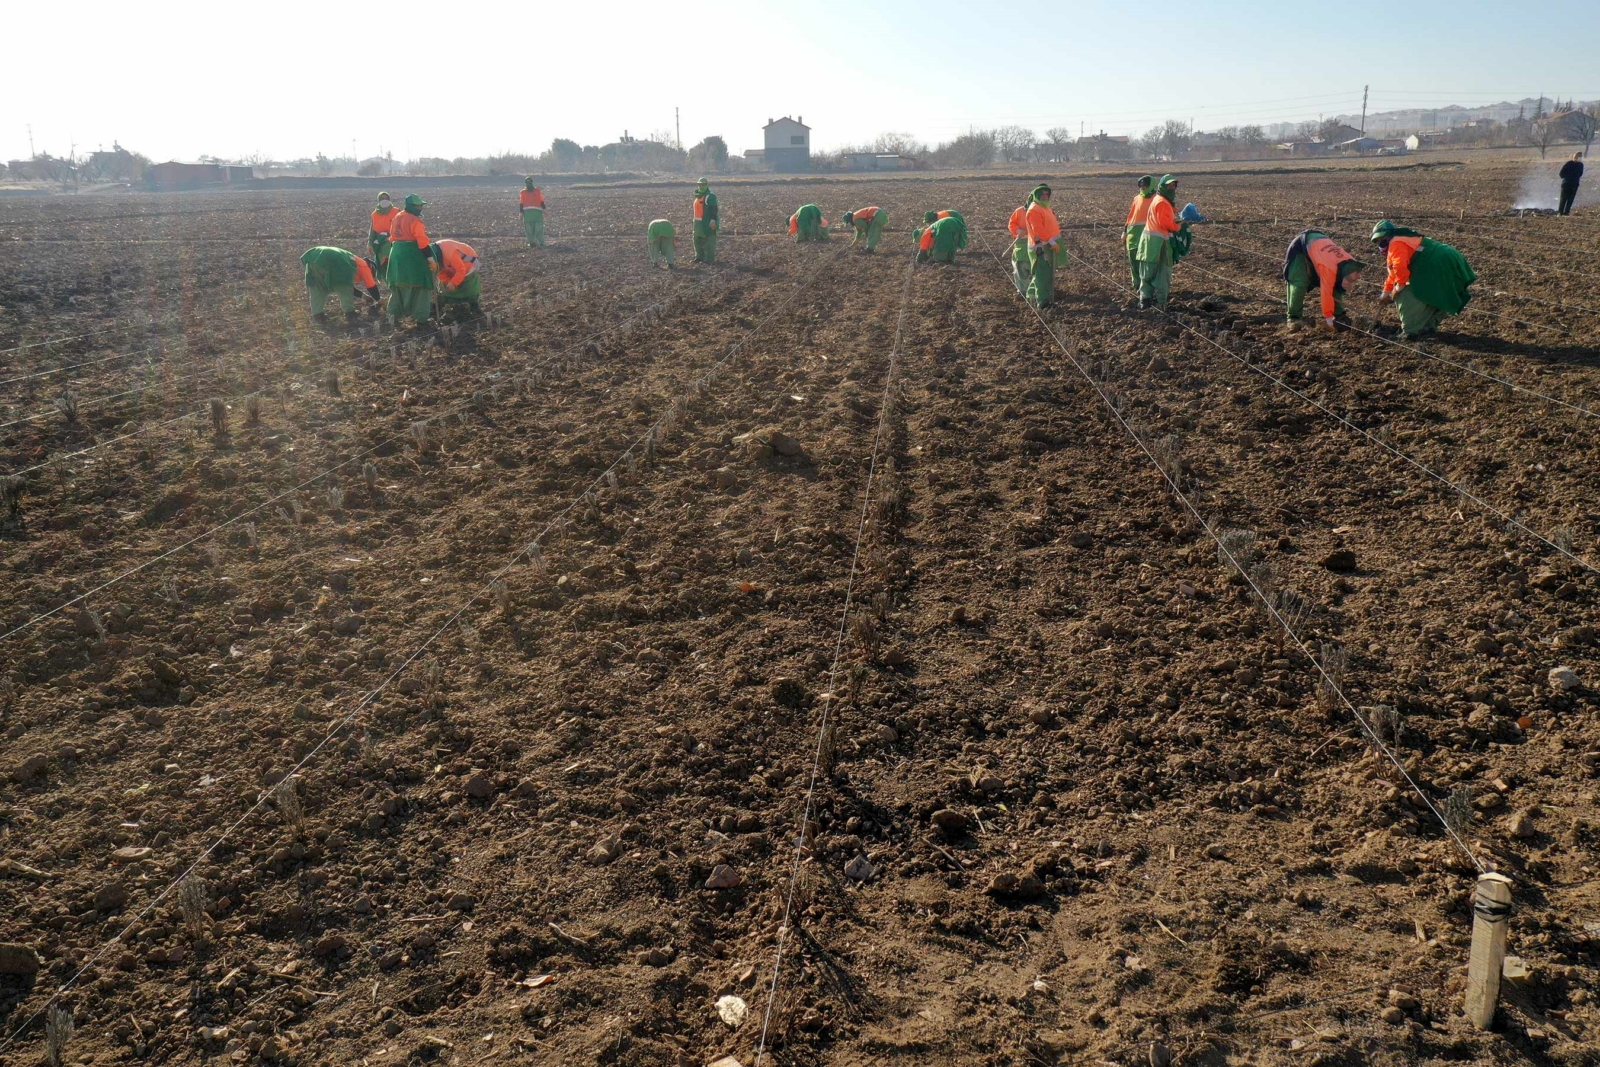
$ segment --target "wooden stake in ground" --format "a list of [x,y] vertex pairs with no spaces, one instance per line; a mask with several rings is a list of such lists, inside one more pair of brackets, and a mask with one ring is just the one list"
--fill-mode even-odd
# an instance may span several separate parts
[[1476,1027],[1486,1030],[1492,1026],[1500,988],[1512,897],[1510,878],[1498,873],[1486,873],[1479,876],[1473,900],[1474,920],[1464,1012]]

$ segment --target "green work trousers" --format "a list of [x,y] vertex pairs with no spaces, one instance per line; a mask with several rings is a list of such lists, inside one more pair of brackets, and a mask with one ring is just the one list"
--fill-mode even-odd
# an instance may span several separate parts
[[481,299],[481,281],[477,272],[468,275],[467,279],[454,289],[449,290],[441,289],[439,295],[441,302],[460,302],[475,303]]
[[[648,248],[651,266],[655,267],[665,263],[669,268],[674,266],[676,257],[674,239],[669,236],[649,238]],[[696,240],[697,246],[699,240],[697,236]],[[697,262],[699,260],[697,247]]]
[[1140,286],[1141,276],[1137,252],[1140,238],[1144,230],[1144,223],[1136,223],[1128,226],[1125,241],[1125,245],[1130,273],[1132,287],[1136,289]]
[[389,255],[390,238],[385,234],[369,233],[368,245],[373,259],[381,270],[386,263]]
[[700,221],[693,224],[692,239],[696,262],[703,263],[714,263],[716,256],[717,232],[708,222]]
[[387,307],[388,318],[397,327],[403,318],[410,318],[419,323],[427,322],[432,312],[432,292],[429,287],[410,285],[392,285]]
[[323,314],[326,302],[330,296],[337,296],[344,312],[348,315],[354,312],[354,291],[349,286],[334,290],[308,285],[308,290],[311,314]]
[[1140,275],[1138,295],[1140,300],[1147,304],[1153,303],[1163,310],[1167,307],[1174,258],[1170,240],[1155,240],[1152,234],[1146,233],[1141,244],[1142,254],[1139,259]]
[[1023,236],[1017,238],[1014,242],[1012,250],[1012,279],[1019,293],[1026,296],[1032,270],[1030,257],[1027,246],[1027,238]]
[[544,221],[544,210],[540,208],[523,208],[522,213],[522,219],[525,236],[530,247],[545,248]]
[[865,240],[865,250],[869,252],[875,251],[887,222],[887,213],[881,210],[863,227],[857,225],[852,240],[852,245]]
[[1400,317],[1403,333],[1409,338],[1434,330],[1448,315],[1443,309],[1425,303],[1412,294],[1408,286],[1397,291],[1394,303]]
[[1043,246],[1037,249],[1030,250],[1031,262],[1031,278],[1027,293],[1027,300],[1037,308],[1046,308],[1053,302],[1055,259],[1054,250],[1047,246]]

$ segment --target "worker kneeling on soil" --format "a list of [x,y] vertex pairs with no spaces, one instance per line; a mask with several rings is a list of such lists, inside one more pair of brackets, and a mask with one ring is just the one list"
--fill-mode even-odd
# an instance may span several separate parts
[[519,204],[525,236],[530,247],[545,248],[544,222],[545,198],[531,176],[525,179],[525,187],[519,194]]
[[1386,218],[1376,224],[1370,239],[1385,253],[1388,272],[1380,300],[1395,304],[1406,338],[1434,331],[1445,317],[1459,314],[1471,299],[1469,287],[1477,277],[1464,256],[1453,247],[1422,236],[1414,230],[1396,226]]
[[718,200],[715,194],[710,192],[708,180],[702,177],[697,183],[693,205],[692,242],[697,263],[713,263],[716,257],[717,237],[720,225]]
[[330,246],[317,246],[306,251],[300,258],[305,267],[304,279],[308,292],[313,322],[326,322],[324,307],[329,296],[337,296],[347,318],[354,317],[354,295],[359,291],[371,301],[375,309],[378,305],[379,297],[374,263],[343,249]]
[[797,243],[809,241],[828,241],[827,227],[831,224],[823,216],[819,207],[814,204],[808,204],[801,207],[789,220],[789,232],[795,239]]
[[[926,211],[922,220],[925,228],[942,219],[953,218],[961,222],[961,232],[957,250],[965,250],[967,246],[965,217],[958,211],[945,209]],[[920,243],[923,230],[914,231],[914,235]]]
[[426,322],[431,315],[434,281],[428,259],[438,259],[438,251],[431,247],[421,216],[421,208],[427,204],[419,195],[411,194],[406,197],[403,210],[397,214],[391,230],[391,244],[386,279],[390,292],[387,311],[390,321],[397,326],[402,318],[411,318],[419,323]]
[[1188,223],[1179,221],[1174,204],[1177,181],[1172,175],[1164,175],[1159,181],[1146,218],[1144,230],[1140,236],[1137,255],[1140,267],[1138,305],[1141,310],[1153,305],[1163,310],[1167,307],[1173,266],[1188,252],[1190,245]]
[[676,243],[675,228],[672,222],[666,219],[656,219],[649,223],[647,230],[648,247],[651,267],[657,267],[664,263],[669,270],[675,266],[676,252]]
[[1011,257],[1012,261],[1012,279],[1019,293],[1025,296],[1031,279],[1031,259],[1029,254],[1026,215],[1029,203],[1027,201],[1012,212],[1008,222],[1008,229],[1013,238]]
[[1060,240],[1061,230],[1057,218],[1050,205],[1052,191],[1048,185],[1041,184],[1031,192],[1025,215],[1031,277],[1026,295],[1030,304],[1041,309],[1052,305],[1054,290],[1054,271],[1065,250]]
[[381,272],[386,267],[389,254],[390,232],[397,212],[388,193],[379,192],[376,207],[370,214],[369,223],[368,245],[373,259]]
[[875,205],[852,211],[847,211],[844,216],[844,224],[853,228],[852,246],[863,241],[867,252],[875,251],[888,220],[887,212]]
[[917,257],[919,261],[954,263],[957,251],[965,240],[965,221],[954,215],[938,219],[920,231]]
[[1139,242],[1143,233],[1152,200],[1156,197],[1155,178],[1151,175],[1144,175],[1138,181],[1138,190],[1131,203],[1123,233],[1132,286],[1136,290],[1142,281],[1138,255]]
[[1330,331],[1336,328],[1336,318],[1344,318],[1344,300],[1348,286],[1364,270],[1364,266],[1322,232],[1310,229],[1298,235],[1288,247],[1282,273],[1287,285],[1287,321],[1297,325],[1301,320],[1305,296],[1310,288],[1320,288],[1323,326]]
[[481,282],[478,272],[480,260],[474,249],[463,242],[451,239],[442,239],[437,242],[437,287],[442,313],[447,305],[464,305],[473,316],[480,312]]

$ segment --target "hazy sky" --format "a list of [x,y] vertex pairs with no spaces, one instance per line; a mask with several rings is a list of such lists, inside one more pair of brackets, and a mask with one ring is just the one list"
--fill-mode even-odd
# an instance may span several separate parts
[[1201,0],[1172,7],[1088,2],[1002,6],[937,0],[825,0],[557,3],[474,0],[424,4],[281,1],[269,5],[82,0],[65,6],[21,2],[7,9],[7,100],[0,112],[0,159],[26,156],[30,122],[36,149],[57,154],[120,143],[154,158],[334,155],[388,149],[398,158],[542,150],[558,135],[592,145],[673,128],[673,107],[681,107],[684,145],[721,133],[735,152],[760,145],[760,128],[770,116],[804,115],[817,149],[867,141],[884,130],[904,130],[932,143],[972,126],[1008,124],[1137,133],[1166,118],[1194,119],[1200,130],[1230,123],[1290,121],[1360,109],[1362,84],[1372,85],[1372,109],[1490,102],[1539,94],[1600,98],[1600,27],[1593,0],[1418,0],[1295,5]]

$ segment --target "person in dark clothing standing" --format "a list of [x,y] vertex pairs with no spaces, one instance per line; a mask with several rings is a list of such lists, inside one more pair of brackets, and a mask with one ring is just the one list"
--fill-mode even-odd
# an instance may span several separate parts
[[1584,170],[1582,159],[1582,151],[1574,154],[1572,159],[1563,164],[1559,172],[1561,185],[1558,215],[1570,215]]

